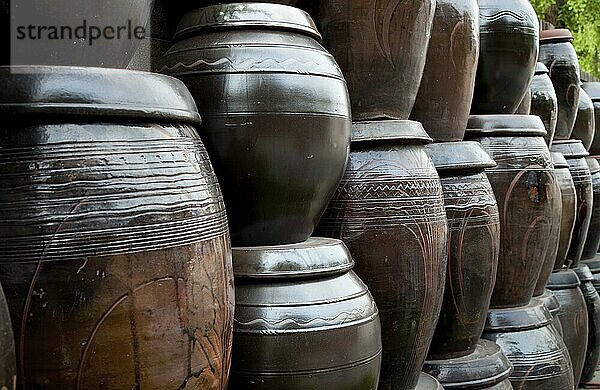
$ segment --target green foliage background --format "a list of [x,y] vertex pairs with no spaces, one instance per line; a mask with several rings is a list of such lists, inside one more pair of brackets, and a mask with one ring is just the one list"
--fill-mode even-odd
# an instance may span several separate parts
[[558,8],[558,26],[569,28],[572,32],[575,38],[574,45],[578,54],[581,68],[597,77],[600,77],[600,0],[530,0],[537,13],[540,18],[555,23],[556,11]]

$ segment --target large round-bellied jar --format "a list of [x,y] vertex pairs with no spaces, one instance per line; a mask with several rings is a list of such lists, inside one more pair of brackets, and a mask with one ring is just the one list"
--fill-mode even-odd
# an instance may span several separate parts
[[0,288],[0,388],[9,389],[16,389],[17,383],[17,374],[15,352],[15,344],[10,315],[5,295],[1,287]]
[[542,120],[547,131],[546,140],[549,147],[554,139],[558,115],[558,100],[551,80],[548,75],[549,71],[543,63],[537,62],[535,74],[530,85],[532,95],[531,110],[529,114],[539,116]]
[[477,72],[474,97],[471,112],[475,114],[510,114],[514,113],[528,90],[535,71],[539,47],[539,21],[533,8],[528,0],[478,0],[480,11],[480,53]]
[[552,316],[552,324],[560,335],[562,338],[563,331],[559,316],[560,308],[560,303],[553,292],[547,288],[542,295],[535,298],[541,301]]
[[382,353],[380,321],[376,304],[365,285],[352,270],[354,263],[345,245],[337,239],[311,238],[303,243],[289,245],[233,248],[233,257],[236,280],[236,299],[231,382],[230,387],[236,389],[348,389],[367,390],[377,388]]
[[580,383],[586,383],[592,381],[600,360],[600,297],[593,284],[594,278],[588,266],[584,264],[580,264],[580,266],[574,269],[581,283],[580,288],[586,303],[588,318],[588,339],[586,356],[581,376]]
[[542,268],[549,258],[555,256],[555,248],[559,239],[559,223],[561,215],[561,197],[550,153],[543,137],[546,133],[541,118],[534,116],[512,115],[486,115],[470,117],[467,133],[468,138],[478,141],[498,165],[486,170],[497,200],[500,215],[501,231],[500,253],[497,277],[490,307],[497,308],[523,306],[528,304],[532,297]]
[[379,307],[382,325],[383,355],[380,389],[413,389],[430,345],[441,308],[446,272],[446,246],[447,222],[441,183],[435,168],[424,147],[430,140],[419,122],[408,121],[377,121],[373,122],[354,122],[353,127],[353,138],[348,166],[344,177],[317,230],[319,234],[344,240],[356,262],[356,271],[369,287]]
[[571,242],[574,229],[577,211],[577,194],[569,168],[569,164],[561,153],[555,152],[551,152],[555,168],[554,171],[561,193],[562,215],[560,222],[560,229],[559,244],[554,267],[554,271],[561,270],[565,264],[567,259],[567,255]]
[[569,139],[572,133],[577,114],[579,100],[580,82],[580,70],[577,55],[572,44],[573,37],[570,31],[565,29],[543,30],[540,35],[540,46],[539,61],[545,64],[549,70],[549,74],[554,86],[558,101],[558,112],[557,125],[555,135],[555,139],[560,140]]
[[563,339],[568,349],[572,364],[575,383],[579,383],[582,372],[587,350],[588,334],[588,317],[586,303],[583,294],[579,288],[580,282],[576,273],[572,270],[566,270],[553,273],[547,287],[553,291],[561,306],[559,313],[561,324],[563,331]]
[[477,342],[476,347],[471,354],[458,358],[442,360],[429,360],[425,362],[424,369],[428,373],[438,379],[445,389],[461,389],[512,390],[513,388],[508,379],[512,371],[512,365],[502,351],[498,345],[490,341],[481,339]]
[[462,141],[466,127],[472,102],[477,64],[479,56],[479,10],[476,0],[436,0],[436,9],[426,63],[416,101],[410,117],[422,123],[428,134],[436,141]]
[[179,24],[174,43],[162,60],[158,70],[179,77],[187,85],[195,99],[203,119],[199,132],[210,156],[223,191],[233,244],[239,246],[272,245],[303,242],[311,235],[343,175],[349,149],[351,120],[349,99],[345,81],[333,57],[319,44],[320,36],[309,15],[299,9],[277,4],[237,3],[205,7],[187,14]]
[[338,62],[347,80],[352,104],[352,114],[355,121],[379,119],[407,119],[415,102],[424,69],[435,9],[436,0],[416,0],[375,2],[371,0],[314,0],[311,12],[324,39],[324,46],[331,52]]
[[554,389],[573,389],[575,384],[572,367],[569,357],[569,353],[562,339],[551,324],[552,317],[540,300],[533,300],[530,304],[522,307],[507,309],[494,309],[489,312],[483,337],[498,344],[513,366],[513,371],[509,379],[515,389],[533,390]]
[[587,82],[582,84],[582,89],[588,94],[592,100],[594,106],[595,122],[596,128],[595,135],[590,148],[589,147],[589,151],[592,156],[600,156],[600,82]]
[[142,72],[112,69],[32,66],[0,68],[0,107],[4,120],[0,133],[0,271],[0,282],[5,289],[16,339],[19,387],[28,389],[115,388],[148,388],[177,389],[186,386],[226,389],[230,363],[233,316],[233,280],[230,245],[224,203],[209,159],[195,128],[201,121],[193,101],[183,83],[170,77]]
[[600,164],[596,158],[586,157],[586,161],[589,168],[592,179],[593,196],[592,215],[589,228],[582,255],[582,260],[589,260],[594,259],[600,246]]
[[576,267],[581,260],[592,216],[593,206],[593,187],[591,174],[585,158],[589,155],[581,141],[575,140],[568,140],[566,141],[555,141],[552,147],[552,151],[562,153],[569,165],[569,169],[571,174],[576,191],[577,199],[577,209],[575,223],[570,246],[567,255],[567,266]]
[[498,209],[493,190],[484,170],[497,165],[482,148],[480,144],[475,142],[449,142],[428,145],[426,149],[438,172],[442,185],[448,222],[448,244],[446,284],[442,309],[431,346],[428,359],[441,360],[465,356],[474,352],[484,327],[497,270],[500,241],[500,230]]
[[573,139],[581,140],[587,150],[589,150],[593,141],[595,134],[595,116],[593,103],[589,95],[581,88],[579,97],[578,108],[576,119],[571,137]]

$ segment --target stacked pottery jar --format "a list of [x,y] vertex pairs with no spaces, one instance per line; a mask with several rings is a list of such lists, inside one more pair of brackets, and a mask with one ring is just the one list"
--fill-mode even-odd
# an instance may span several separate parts
[[354,262],[344,243],[338,240],[311,236],[343,176],[348,157],[351,131],[350,103],[345,80],[334,58],[320,45],[321,37],[309,14],[287,5],[259,3],[233,3],[200,8],[189,12],[180,21],[173,43],[158,65],[158,70],[178,77],[188,86],[204,119],[199,132],[213,163],[222,189],[230,226],[236,282],[236,304],[230,386],[237,389],[293,389],[316,388],[339,389],[371,389],[377,387],[382,353],[380,320],[377,306],[367,287],[352,271]]

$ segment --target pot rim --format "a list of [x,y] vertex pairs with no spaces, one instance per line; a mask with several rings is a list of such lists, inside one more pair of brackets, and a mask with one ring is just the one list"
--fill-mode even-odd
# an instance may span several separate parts
[[548,134],[540,117],[532,115],[504,114],[495,114],[493,115],[471,115],[469,118],[466,133],[467,136],[475,138],[479,136],[511,136],[534,137],[542,137]]
[[352,143],[367,142],[378,142],[390,140],[400,140],[415,141],[418,143],[427,144],[432,142],[432,138],[427,134],[420,122],[409,120],[377,120],[373,121],[352,122]]
[[528,305],[514,308],[496,309],[489,309],[486,321],[485,329],[489,332],[504,332],[523,331],[541,328],[551,323],[552,317],[541,301],[532,299]]
[[562,153],[566,160],[570,160],[584,158],[589,156],[589,153],[586,149],[581,140],[576,140],[572,139],[570,140],[557,140],[553,141],[551,148],[551,152],[557,152]]
[[173,39],[178,40],[189,35],[212,30],[235,29],[268,29],[292,31],[301,33],[322,42],[322,37],[310,15],[306,12],[298,8],[281,4],[253,2],[246,3],[233,3],[212,5],[198,8],[185,14],[178,25]]
[[471,169],[483,170],[486,168],[492,168],[497,166],[496,163],[483,148],[480,143],[473,141],[463,141],[459,142],[453,142],[433,143],[425,146],[426,150],[433,162],[435,167],[439,171],[449,171]]
[[541,62],[537,62],[536,64],[535,75],[537,76],[545,74],[549,74],[549,71],[545,64]]
[[555,169],[560,169],[564,168],[568,169],[569,165],[565,158],[563,154],[559,152],[551,152],[551,154]]
[[600,172],[600,164],[596,158],[591,157],[587,156],[589,157],[586,157],[586,161],[590,170],[590,172],[592,175],[596,173]]
[[548,310],[552,314],[557,312],[560,310],[561,306],[556,295],[551,291],[553,290],[546,289],[544,294],[533,298],[540,300]]
[[574,38],[570,30],[562,28],[563,29],[556,29],[544,30],[540,32],[540,44],[550,43],[569,42],[573,42]]
[[585,282],[592,282],[594,279],[593,275],[588,265],[582,264],[579,265],[579,266],[573,269],[573,270],[577,275],[579,279],[582,284]]
[[[40,117],[51,118],[62,122],[82,118],[76,122],[87,121],[93,118],[115,122],[126,118],[131,121],[151,120],[153,121],[186,123],[198,125],[202,122],[194,101],[186,86],[182,81],[170,76],[141,71],[122,69],[69,66],[18,65],[16,66],[0,66],[0,112],[9,117],[17,116],[28,121]],[[152,93],[139,93],[142,91],[152,91]]]
[[599,102],[600,100],[600,82],[584,82],[582,86],[582,89],[584,89],[588,95],[589,95],[593,102]]
[[580,286],[581,283],[576,273],[571,269],[568,269],[552,273],[548,283],[547,288],[553,291],[559,290],[570,289],[574,289]]

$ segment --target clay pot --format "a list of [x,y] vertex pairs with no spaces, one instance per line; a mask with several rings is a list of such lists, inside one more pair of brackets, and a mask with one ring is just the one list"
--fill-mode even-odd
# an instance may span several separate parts
[[595,133],[595,119],[594,106],[592,101],[588,94],[582,89],[580,91],[577,115],[573,132],[570,138],[574,139],[581,140],[588,151],[590,149]]
[[10,314],[4,293],[0,286],[0,372],[0,386],[6,389],[16,389],[17,374],[15,354],[15,342],[12,329]]
[[579,100],[580,82],[580,70],[576,52],[572,44],[573,38],[569,30],[563,29],[543,30],[540,35],[540,46],[539,61],[545,64],[549,70],[549,76],[552,80],[558,101],[558,115],[555,136],[555,140],[561,140],[570,139],[576,119]]
[[461,141],[464,137],[473,95],[476,71],[479,54],[479,11],[476,0],[437,0],[436,9],[426,63],[417,98],[410,117],[422,123],[428,134],[436,141]]
[[554,328],[551,324],[552,317],[540,301],[534,299],[528,306],[509,309],[498,309],[490,310],[483,337],[498,344],[513,366],[513,371],[509,379],[515,389],[574,389],[574,384],[572,367],[566,346]]
[[582,255],[582,260],[589,260],[594,259],[600,246],[600,165],[595,158],[586,157],[586,162],[590,170],[592,178],[593,196],[592,215]]
[[595,120],[595,125],[597,126],[592,144],[589,150],[591,155],[595,156],[600,155],[600,129],[597,127],[600,127],[600,82],[587,82],[583,84],[582,89],[589,95],[592,100],[594,106]]
[[353,139],[348,166],[344,177],[317,230],[320,235],[341,239],[346,243],[356,263],[356,272],[365,281],[379,306],[382,326],[383,360],[379,389],[414,388],[431,342],[440,311],[443,296],[446,268],[446,246],[447,222],[442,189],[438,175],[422,144],[431,141],[419,123],[410,121],[378,121],[374,122],[354,122],[353,127]]
[[424,69],[435,9],[436,0],[412,0],[402,1],[388,0],[375,2],[370,0],[315,0],[311,12],[323,36],[325,46],[337,60],[347,81],[352,104],[352,114],[355,121],[379,119],[408,119],[416,99]]
[[480,53],[476,79],[474,97],[471,112],[475,114],[510,114],[514,113],[528,90],[535,70],[539,47],[539,21],[533,8],[527,0],[478,0],[480,11]]
[[414,389],[415,390],[443,390],[444,388],[439,382],[439,381],[432,376],[428,374],[424,373],[421,373],[419,377],[418,383]]
[[505,390],[512,390],[512,385],[508,379],[512,371],[512,365],[504,354],[497,345],[487,340],[479,340],[473,352],[466,356],[452,359],[442,360],[429,360],[425,362],[424,370],[439,380],[445,389],[482,389]]
[[575,272],[571,270],[560,271],[553,273],[551,278],[548,284],[548,288],[553,291],[561,306],[559,316],[563,331],[563,339],[568,349],[572,364],[575,383],[578,384],[580,380],[586,355],[588,339],[588,317],[586,303],[582,293],[579,288],[580,282]]
[[559,222],[561,214],[560,191],[555,176],[550,153],[543,137],[546,133],[541,118],[533,116],[507,115],[490,115],[488,116],[472,116],[469,121],[467,138],[479,141],[491,157],[497,162],[498,166],[486,170],[497,200],[500,215],[501,233],[500,253],[497,277],[490,307],[496,308],[525,306],[532,298],[541,269],[549,261],[553,261],[559,237]]
[[530,115],[531,111],[532,95],[530,88],[525,93],[525,95],[515,113],[515,114],[526,115]]
[[179,25],[174,45],[163,57],[159,71],[177,76],[189,87],[204,118],[200,131],[223,190],[233,244],[239,246],[274,245],[303,242],[311,235],[341,179],[348,156],[350,137],[350,106],[345,81],[334,59],[318,43],[320,36],[308,14],[298,9],[281,5],[280,4],[229,4],[202,8],[187,14]]
[[569,164],[569,168],[577,194],[577,210],[575,224],[570,247],[567,255],[568,265],[574,268],[578,265],[581,260],[592,216],[593,198],[593,187],[591,174],[585,158],[588,154],[580,140],[569,140],[567,141],[555,141],[552,147],[552,152],[561,152]]
[[311,238],[304,243],[269,247],[242,247],[232,249],[236,281],[236,298],[231,389],[377,389],[381,360],[381,330],[377,306],[367,288],[351,269],[354,264],[345,245],[339,240]]
[[562,338],[563,332],[562,325],[560,321],[559,315],[560,309],[560,303],[553,292],[547,288],[542,296],[534,298],[541,301],[552,316],[552,324]]
[[6,292],[17,345],[19,387],[30,389],[116,388],[178,388],[182,385],[226,389],[230,360],[233,314],[233,276],[225,210],[218,184],[207,154],[194,127],[201,121],[191,96],[181,81],[161,75],[112,68],[36,67],[0,67],[0,107],[5,122],[0,132],[0,235],[0,280]]
[[586,383],[592,381],[597,367],[600,360],[600,297],[593,284],[594,278],[590,270],[587,265],[581,264],[579,267],[574,269],[581,283],[580,288],[586,303],[588,318],[588,339],[586,356],[581,376],[580,383]]
[[493,191],[484,169],[495,167],[495,163],[477,142],[451,142],[428,145],[427,150],[440,176],[443,190],[448,222],[448,263],[444,301],[431,347],[428,359],[438,360],[451,359],[473,353],[483,330],[497,271],[500,236],[499,214]]
[[582,263],[586,265],[587,265],[592,273],[593,278],[592,282],[596,289],[600,294],[600,254],[599,254],[592,260],[587,260]]
[[552,158],[554,163],[555,169],[554,173],[560,188],[562,202],[562,212],[559,241],[559,245],[554,266],[554,270],[561,270],[567,259],[567,255],[571,242],[574,229],[577,210],[577,194],[569,168],[569,165],[563,155],[557,152],[552,152]]
[[531,83],[530,88],[532,94],[531,109],[531,115],[539,116],[542,120],[546,129],[547,133],[546,137],[547,145],[551,145],[554,138],[558,116],[558,100],[551,80],[548,75],[549,71],[544,64],[537,62],[535,74]]

